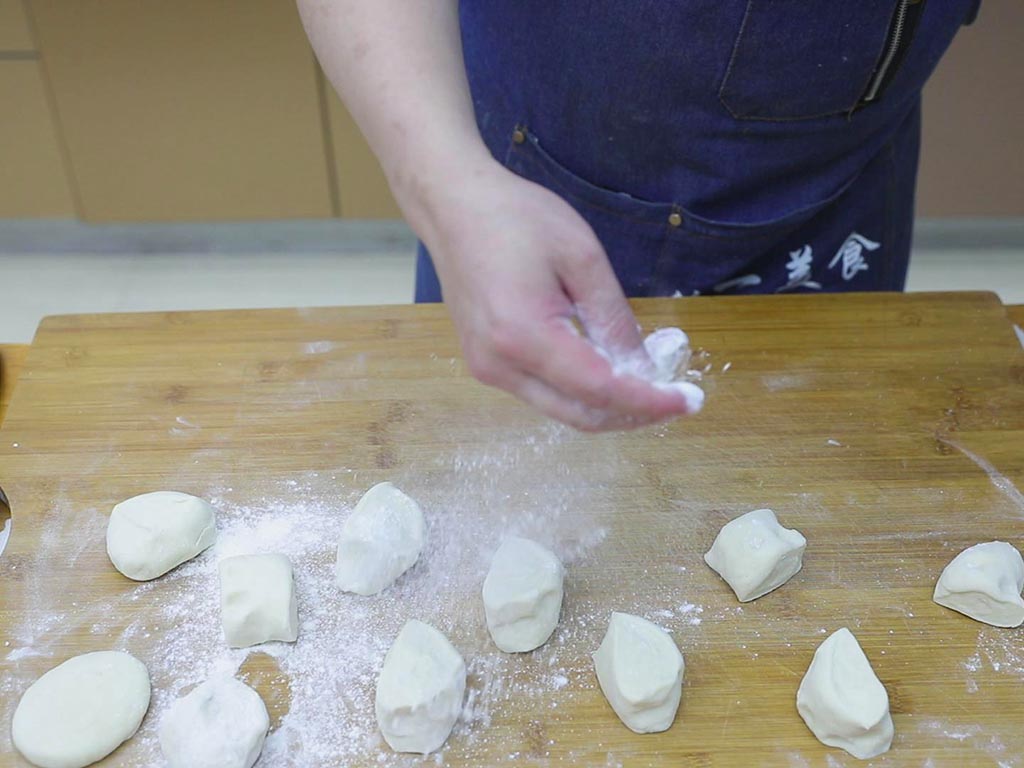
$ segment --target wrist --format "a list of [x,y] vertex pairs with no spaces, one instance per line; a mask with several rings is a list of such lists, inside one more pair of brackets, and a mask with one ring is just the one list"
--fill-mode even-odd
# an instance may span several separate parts
[[413,230],[433,253],[448,234],[464,218],[467,205],[485,189],[493,185],[506,171],[490,154],[483,142],[477,138],[470,146],[449,151],[431,150],[414,159],[408,159],[386,172],[395,199]]

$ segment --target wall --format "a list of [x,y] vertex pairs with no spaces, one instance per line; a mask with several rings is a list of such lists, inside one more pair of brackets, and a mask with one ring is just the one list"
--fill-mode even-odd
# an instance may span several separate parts
[[[90,222],[342,218],[396,218],[399,214],[376,163],[353,121],[318,71],[291,0],[0,0],[0,179],[0,217],[78,218]],[[1024,155],[1019,146],[1024,133],[1024,99],[1020,98],[1024,58],[1024,1],[984,0],[978,22],[962,30],[927,89],[918,209],[922,216],[1024,216]]]
[[918,214],[924,216],[1024,216],[1024,44],[1024,3],[1020,0],[983,0],[977,22],[961,30],[924,92],[923,147],[918,189]]

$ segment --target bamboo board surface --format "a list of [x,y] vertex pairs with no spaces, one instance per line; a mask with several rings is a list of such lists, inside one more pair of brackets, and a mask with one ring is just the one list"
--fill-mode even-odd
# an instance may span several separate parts
[[23,364],[29,345],[0,344],[0,424],[2,424],[6,410],[12,396],[15,384]]
[[[587,436],[554,427],[504,395],[475,384],[465,373],[442,307],[404,307],[48,317],[37,334],[0,434],[0,480],[11,502],[14,532],[0,560],[0,766],[27,766],[10,748],[9,722],[19,695],[40,673],[79,652],[127,649],[151,667],[154,701],[138,735],[100,766],[160,766],[154,733],[160,715],[173,698],[225,663],[262,691],[271,711],[273,755],[258,766],[421,765],[419,758],[393,756],[375,735],[371,692],[383,653],[406,617],[428,620],[447,633],[470,666],[469,707],[438,760],[445,765],[851,766],[863,763],[817,742],[795,712],[795,691],[817,645],[838,627],[850,626],[889,692],[897,735],[891,752],[869,763],[880,766],[1024,765],[1024,633],[981,625],[931,603],[933,581],[957,551],[984,540],[1024,541],[1024,355],[995,295],[956,294],[759,297],[640,301],[635,304],[644,329],[677,324],[712,355],[705,411],[690,421],[629,434]],[[597,688],[590,660],[613,609],[641,614],[671,630],[688,662],[682,707],[671,731],[639,737],[620,725]],[[562,624],[550,644],[530,655],[505,658],[488,641],[478,592],[488,555],[509,530],[546,542],[569,561]],[[432,539],[418,565],[376,602],[333,593],[330,572],[338,523],[367,487],[391,479],[423,503]],[[157,488],[209,497],[220,511],[218,545],[197,560],[146,586],[130,582],[111,568],[103,548],[106,516],[116,501]],[[269,547],[291,552],[299,575],[300,643],[249,656],[225,650],[217,624],[216,557]],[[724,521],[764,505],[809,539],[803,571],[781,589],[743,607],[700,559]]]

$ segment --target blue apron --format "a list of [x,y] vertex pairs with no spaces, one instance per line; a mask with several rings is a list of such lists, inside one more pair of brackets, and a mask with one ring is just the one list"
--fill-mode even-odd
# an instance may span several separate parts
[[[581,214],[599,237],[628,296],[648,296],[806,291],[903,290],[909,257],[920,132],[920,90],[960,26],[972,20],[979,0],[747,0],[656,0],[560,2],[549,0],[462,0],[460,18],[466,67],[480,132],[494,157],[514,172],[559,194]],[[441,301],[440,287],[428,253],[420,246],[415,297],[420,301]]]

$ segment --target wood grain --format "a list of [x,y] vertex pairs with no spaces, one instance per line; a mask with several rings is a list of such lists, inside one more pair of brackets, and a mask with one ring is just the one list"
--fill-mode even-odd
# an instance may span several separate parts
[[[587,436],[555,430],[515,401],[471,382],[463,370],[447,319],[439,306],[59,317],[45,320],[31,349],[15,402],[0,432],[0,464],[13,511],[13,538],[0,560],[0,623],[9,644],[0,650],[0,766],[26,766],[10,749],[8,724],[16,697],[40,672],[81,651],[121,646],[154,665],[175,626],[154,627],[169,581],[141,593],[110,567],[103,548],[103,517],[115,502],[146,489],[173,488],[203,495],[230,489],[232,503],[274,509],[290,503],[286,485],[300,477],[305,498],[353,500],[374,481],[393,479],[423,501],[434,534],[473,511],[489,546],[516,515],[550,513],[552,535],[566,548],[576,520],[604,533],[570,567],[562,625],[551,648],[501,662],[491,689],[470,678],[481,701],[491,696],[490,721],[456,733],[442,757],[448,765],[852,766],[860,763],[815,741],[795,712],[795,689],[824,634],[845,625],[853,629],[889,693],[898,734],[893,749],[872,766],[1014,764],[1024,752],[1024,641],[1020,631],[987,628],[931,603],[933,580],[957,550],[996,538],[1024,545],[1024,510],[1015,489],[1024,479],[1024,357],[997,298],[988,293],[656,299],[635,303],[644,327],[679,325],[713,356],[706,410],[693,420],[630,434]],[[683,705],[672,730],[637,737],[619,723],[595,686],[589,660],[612,609],[640,612],[671,630],[688,660]],[[700,559],[725,520],[764,505],[810,540],[804,570],[785,587],[743,607]],[[439,616],[416,614],[445,628],[471,664],[498,653],[486,643],[476,587],[450,596]],[[288,696],[317,680],[284,680],[269,655],[250,656],[241,673],[271,700],[275,724],[288,711]],[[417,593],[434,563],[420,561],[390,604],[414,613],[436,604]],[[142,734],[99,765],[146,766]],[[376,746],[352,765],[412,765]],[[566,685],[543,688],[549,657],[570,669]],[[347,663],[354,644],[339,636],[336,663]],[[288,765],[339,765],[339,761],[302,758],[298,753]],[[151,728],[165,702],[157,699],[142,729]],[[133,621],[153,631],[123,633]]]
[[18,378],[29,348],[27,345],[0,344],[0,424],[2,424],[14,390],[14,386]]
[[1024,328],[1024,305],[1008,305],[1006,308],[1008,316],[1012,322],[1023,328]]

